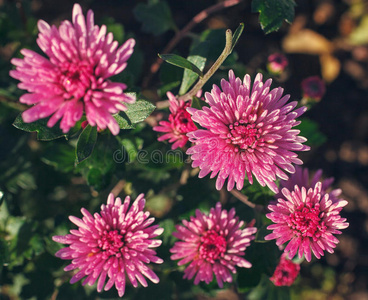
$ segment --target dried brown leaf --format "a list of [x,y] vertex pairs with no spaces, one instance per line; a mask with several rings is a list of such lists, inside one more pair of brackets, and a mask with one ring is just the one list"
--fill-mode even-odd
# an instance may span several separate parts
[[335,57],[329,54],[325,54],[320,56],[321,71],[323,79],[327,82],[331,82],[334,81],[339,74],[340,73],[341,65],[340,61]]
[[323,36],[309,29],[303,29],[296,33],[287,35],[284,39],[282,45],[285,52],[290,53],[295,53],[310,54],[317,55],[328,54],[332,53],[333,49],[333,44],[327,39]]

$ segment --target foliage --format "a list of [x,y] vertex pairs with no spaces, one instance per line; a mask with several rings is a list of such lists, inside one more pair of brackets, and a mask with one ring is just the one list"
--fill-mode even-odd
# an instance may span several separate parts
[[142,30],[146,32],[151,33],[155,35],[159,35],[170,29],[175,29],[175,24],[172,18],[170,9],[165,1],[151,1],[147,4],[140,3],[134,8],[134,13],[136,17],[142,24]]
[[[170,260],[170,249],[176,240],[172,234],[180,221],[194,215],[196,208],[207,212],[221,199],[226,209],[236,208],[238,218],[248,224],[254,219],[258,230],[256,238],[244,255],[254,266],[250,269],[240,268],[232,283],[226,283],[224,288],[235,290],[248,299],[290,299],[290,289],[276,287],[268,280],[275,268],[281,252],[274,242],[266,242],[263,237],[269,233],[266,228],[268,224],[265,214],[267,205],[274,197],[274,193],[257,182],[246,184],[241,193],[249,197],[250,207],[228,192],[215,190],[215,179],[207,177],[199,179],[197,170],[190,166],[191,162],[184,149],[172,150],[170,143],[157,141],[157,133],[151,129],[160,121],[169,119],[165,93],[170,91],[183,97],[199,82],[203,79],[220,56],[225,61],[215,69],[216,73],[201,85],[202,94],[210,90],[213,83],[218,84],[230,68],[240,77],[252,69],[250,57],[243,61],[245,51],[238,51],[236,45],[250,42],[242,35],[245,19],[237,18],[231,22],[233,32],[230,45],[226,45],[226,28],[214,26],[201,26],[181,38],[185,40],[184,46],[179,44],[167,53],[159,52],[174,34],[178,34],[180,5],[158,0],[152,0],[145,3],[114,4],[121,8],[127,7],[135,18],[136,28],[122,23],[118,12],[114,17],[108,16],[108,10],[114,10],[114,6],[106,8],[97,1],[89,1],[88,5],[104,8],[95,23],[107,25],[107,29],[120,44],[132,36],[138,41],[125,72],[114,77],[114,81],[126,83],[128,93],[136,97],[136,102],[126,105],[128,109],[113,115],[121,130],[117,136],[86,123],[84,116],[70,132],[64,134],[57,123],[52,129],[46,125],[48,118],[29,123],[23,122],[22,113],[26,108],[17,101],[23,92],[16,88],[16,81],[8,76],[11,57],[22,57],[18,50],[26,47],[40,53],[35,43],[37,31],[35,13],[28,5],[5,1],[0,16],[0,140],[2,147],[0,154],[0,253],[0,281],[2,285],[0,299],[117,299],[117,294],[114,289],[100,294],[92,287],[69,283],[72,274],[62,271],[67,264],[53,255],[63,246],[52,241],[53,235],[64,235],[76,227],[70,223],[68,216],[82,217],[80,210],[82,206],[93,214],[105,201],[112,190],[122,196],[129,195],[133,198],[144,192],[147,200],[146,208],[156,218],[156,222],[165,229],[161,237],[163,244],[158,250],[158,256],[164,258],[164,264],[153,267],[160,278],[159,285],[149,283],[147,288],[127,287],[124,299],[193,299],[200,297],[214,297],[219,290],[215,280],[208,285],[183,279],[183,267]],[[284,20],[290,24],[294,19],[294,0],[252,0],[252,11],[259,13],[259,21],[265,33],[279,30]],[[321,146],[326,140],[316,122],[304,118],[298,128],[313,146]],[[157,51],[165,62],[160,66],[159,75],[148,80],[149,65],[156,59]],[[198,94],[191,98],[191,107],[198,109],[209,106]],[[221,53],[226,46],[230,46],[225,58]],[[5,56],[6,49],[12,55]],[[194,14],[189,8],[187,14]],[[271,75],[262,70],[267,77]]]
[[55,126],[51,128],[46,125],[48,120],[47,119],[43,119],[36,121],[32,123],[24,123],[24,122],[20,113],[15,120],[13,124],[16,128],[29,132],[37,132],[37,138],[40,140],[44,141],[48,141],[56,139],[62,137],[66,137],[66,135],[62,133],[61,129],[59,127]]
[[276,1],[272,0],[252,0],[252,12],[260,12],[259,20],[262,27],[266,34],[271,32],[276,31],[281,27],[284,20],[289,23],[293,22],[294,16],[294,12],[295,0],[280,0]]

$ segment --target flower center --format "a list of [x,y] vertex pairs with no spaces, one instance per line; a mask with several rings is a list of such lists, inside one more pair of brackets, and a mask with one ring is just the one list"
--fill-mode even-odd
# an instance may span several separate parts
[[170,115],[169,120],[173,127],[174,131],[175,131],[180,134],[187,133],[193,131],[197,129],[192,120],[191,119],[191,115],[185,110],[179,110],[175,115],[173,114]]
[[287,279],[288,278],[290,274],[289,275],[289,271],[285,270],[281,270],[281,277],[285,279]]
[[258,142],[263,142],[263,138],[260,138],[261,136],[259,129],[257,129],[255,123],[248,124],[243,120],[238,121],[233,124],[229,125],[229,132],[227,136],[226,142],[235,146],[235,151],[237,152],[240,150],[252,150],[257,147]]
[[61,72],[60,79],[60,83],[63,88],[65,92],[64,97],[66,99],[72,99],[70,98],[78,99],[82,98],[86,93],[87,90],[91,88],[92,82],[96,82],[93,75],[93,70],[91,66],[83,63],[75,63],[65,62],[60,66]]
[[321,92],[321,84],[319,82],[315,81],[314,82],[310,82],[309,88],[311,93],[313,93],[315,95],[319,95]]
[[307,203],[308,204],[302,204],[291,214],[289,216],[287,223],[290,228],[294,230],[295,234],[298,236],[308,237],[312,237],[313,239],[317,239],[326,228],[326,227],[323,221],[321,221],[319,204],[317,203],[313,208],[311,204]]
[[208,230],[201,238],[201,244],[199,248],[199,250],[200,258],[204,259],[209,262],[214,263],[214,261],[220,257],[222,257],[226,250],[227,243],[224,237],[220,235],[216,232],[213,230]]
[[120,249],[124,246],[124,242],[122,241],[123,237],[117,230],[107,231],[105,230],[102,235],[98,241],[98,245],[101,250],[105,253],[105,255],[109,256],[113,255],[120,256]]
[[276,63],[281,64],[282,62],[282,58],[280,57],[276,57],[275,60]]

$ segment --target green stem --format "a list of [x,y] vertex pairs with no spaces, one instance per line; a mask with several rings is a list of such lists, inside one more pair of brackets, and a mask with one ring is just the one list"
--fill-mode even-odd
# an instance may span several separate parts
[[200,78],[196,85],[187,93],[184,95],[178,98],[185,101],[193,98],[197,93],[212,76],[215,73],[232,51],[232,31],[229,29],[227,29],[226,34],[226,42],[225,47],[218,59],[216,61],[202,78]]

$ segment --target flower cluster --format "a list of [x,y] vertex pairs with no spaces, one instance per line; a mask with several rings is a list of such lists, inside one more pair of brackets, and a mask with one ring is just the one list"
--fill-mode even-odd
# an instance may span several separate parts
[[89,9],[86,19],[79,4],[75,4],[73,9],[72,22],[63,21],[59,28],[51,26],[41,19],[38,23],[39,35],[37,41],[38,45],[48,58],[42,56],[31,50],[22,49],[23,59],[14,58],[11,62],[16,66],[16,70],[9,71],[12,77],[21,81],[18,87],[29,92],[20,97],[20,102],[33,106],[22,114],[23,120],[27,123],[51,116],[46,125],[52,128],[61,118],[60,127],[64,133],[68,132],[85,113],[88,123],[92,126],[97,126],[101,129],[109,128],[114,135],[118,134],[120,129],[118,124],[112,115],[126,109],[125,103],[133,103],[136,97],[122,92],[128,87],[124,84],[111,82],[108,78],[123,71],[127,65],[127,61],[132,54],[135,41],[131,38],[118,48],[118,42],[113,40],[113,33],[106,34],[106,25],[100,27],[94,24],[94,13]]
[[188,140],[188,138],[186,134],[197,129],[197,128],[193,122],[190,115],[186,110],[191,105],[191,101],[185,102],[182,100],[178,100],[172,93],[168,92],[167,95],[170,104],[169,108],[171,113],[168,121],[160,121],[158,126],[153,127],[154,131],[166,133],[158,138],[159,141],[169,140],[169,143],[173,143],[172,148],[173,150],[179,147],[181,148],[184,147]]
[[211,179],[217,175],[216,188],[221,189],[228,178],[227,187],[229,191],[236,185],[237,190],[241,190],[246,176],[252,185],[254,176],[262,186],[266,185],[277,194],[276,176],[285,180],[289,178],[284,171],[291,173],[295,171],[293,164],[303,164],[294,151],[304,151],[309,150],[308,146],[302,144],[307,140],[298,135],[300,131],[292,128],[301,123],[295,119],[305,112],[306,108],[302,107],[295,109],[297,102],[287,103],[290,95],[282,96],[283,88],[269,89],[273,80],[269,79],[263,84],[261,73],[257,75],[252,88],[250,76],[246,75],[243,80],[235,77],[234,72],[230,70],[228,82],[224,78],[221,82],[222,91],[218,86],[214,85],[211,93],[206,93],[205,98],[210,107],[205,107],[201,110],[190,108],[186,109],[192,116],[193,121],[199,123],[202,128],[187,134],[189,140],[195,144],[186,153],[191,155],[193,162],[192,166],[200,168],[199,178],[211,173]]
[[246,268],[251,268],[251,263],[244,259],[245,250],[254,238],[257,228],[253,227],[249,227],[243,228],[244,222],[235,217],[235,209],[233,208],[229,211],[223,210],[220,203],[217,203],[216,207],[211,209],[208,216],[197,209],[195,217],[191,217],[190,221],[183,220],[183,225],[176,225],[177,232],[172,234],[179,239],[170,251],[173,254],[170,259],[175,260],[181,259],[178,263],[179,266],[189,263],[184,272],[184,278],[191,279],[195,276],[193,284],[197,284],[202,281],[210,283],[215,275],[219,287],[223,287],[223,282],[232,282],[232,278],[231,273],[236,273],[236,266]]
[[[334,178],[321,181],[322,171],[318,170],[310,180],[308,170],[294,165],[304,164],[295,152],[310,150],[309,146],[303,144],[306,140],[295,127],[301,123],[297,119],[307,110],[304,106],[297,108],[297,101],[288,102],[290,95],[284,95],[281,87],[271,89],[271,78],[263,82],[262,74],[257,74],[253,82],[248,74],[241,80],[230,69],[228,81],[222,78],[220,87],[214,84],[211,92],[204,93],[207,105],[200,109],[191,108],[191,101],[178,100],[172,93],[167,92],[171,113],[167,121],[162,121],[152,129],[163,134],[157,140],[172,143],[172,149],[183,148],[189,140],[192,144],[186,153],[191,156],[193,168],[199,167],[199,177],[216,177],[216,189],[221,190],[227,181],[227,190],[242,189],[246,179],[252,185],[254,177],[262,186],[268,186],[275,194],[275,200],[268,205],[269,212],[265,216],[273,222],[267,229],[273,231],[264,240],[275,240],[278,246],[286,245],[278,266],[270,280],[277,286],[290,286],[299,274],[300,266],[290,260],[297,254],[310,262],[313,255],[319,259],[326,251],[332,254],[339,241],[335,236],[350,225],[339,214],[348,201],[339,198],[342,190],[330,188]],[[31,50],[21,49],[24,59],[14,58],[11,62],[16,68],[9,75],[20,81],[18,87],[29,92],[20,97],[20,102],[33,106],[21,114],[26,123],[49,117],[47,126],[52,127],[60,120],[60,128],[66,134],[85,113],[86,120],[80,126],[96,126],[99,131],[107,128],[116,136],[120,129],[113,115],[127,109],[126,104],[135,102],[135,96],[125,93],[126,84],[111,82],[109,78],[124,71],[136,41],[129,39],[120,48],[111,33],[106,34],[106,25],[100,27],[94,24],[94,14],[90,9],[84,17],[80,4],[74,4],[72,22],[64,21],[58,28],[43,21],[38,22],[39,33],[37,43],[47,58]],[[101,205],[101,211],[92,215],[85,208],[81,208],[82,218],[68,217],[78,228],[63,236],[53,236],[53,241],[68,245],[55,253],[58,258],[72,261],[63,270],[74,271],[70,283],[84,279],[82,285],[97,285],[97,291],[108,290],[115,286],[120,297],[124,295],[128,280],[134,287],[148,286],[147,279],[158,284],[159,278],[147,264],[163,262],[154,249],[163,243],[158,238],[164,229],[152,224],[156,220],[146,211],[144,195],[140,194],[131,205],[130,196],[122,200],[109,194],[106,205]],[[249,268],[253,265],[245,259],[245,251],[255,237],[257,230],[252,221],[247,227],[236,215],[235,209],[226,210],[218,203],[207,214],[197,209],[194,216],[178,225],[173,235],[178,239],[170,250],[172,260],[178,260],[178,266],[185,266],[184,279],[194,279],[194,284],[209,283],[215,278],[219,287],[232,280],[237,268]],[[325,85],[318,75],[302,80],[303,99],[319,101],[325,92]],[[287,58],[279,53],[268,57],[268,68],[272,74],[281,74],[288,64]],[[280,178],[280,192],[276,182]]]
[[[58,251],[55,255],[62,259],[71,260],[71,264],[65,267],[64,271],[78,270],[69,282],[74,283],[84,278],[83,284],[93,285],[97,280],[97,288],[98,292],[109,290],[114,284],[120,296],[124,296],[127,277],[135,288],[139,282],[146,287],[147,283],[145,277],[155,283],[159,283],[159,278],[146,264],[151,262],[159,264],[163,262],[152,249],[160,245],[161,241],[155,238],[164,231],[156,225],[152,225],[154,218],[149,218],[149,213],[143,211],[145,204],[144,194],[139,195],[130,207],[130,197],[125,198],[124,202],[110,194],[107,201],[107,205],[102,205],[100,214],[96,213],[92,216],[85,208],[80,209],[83,215],[82,219],[72,216],[68,219],[80,228],[74,229],[64,236],[54,236],[53,241],[70,245]],[[172,260],[182,259],[177,264],[181,265],[191,262],[184,272],[184,278],[191,279],[195,276],[194,283],[198,284],[201,280],[210,283],[215,275],[219,286],[223,287],[223,282],[232,282],[231,273],[236,273],[236,267],[251,268],[251,263],[244,259],[245,250],[253,239],[257,229],[251,224],[244,228],[244,222],[235,216],[235,209],[223,210],[219,202],[216,207],[211,209],[208,216],[197,209],[195,217],[191,217],[191,221],[183,220],[183,225],[176,225],[177,232],[172,234],[179,239],[170,251]]]

